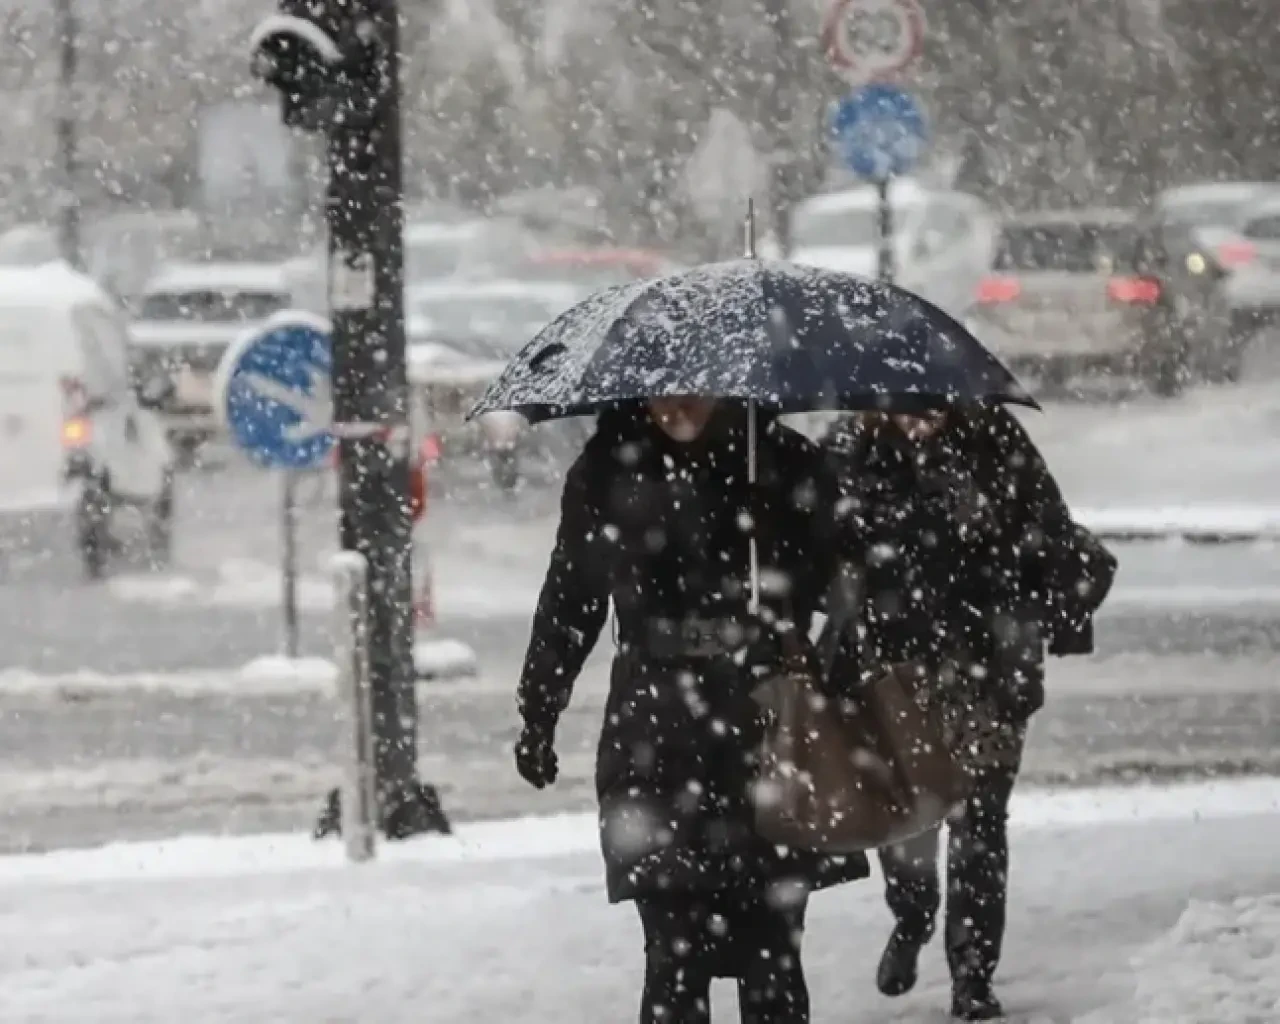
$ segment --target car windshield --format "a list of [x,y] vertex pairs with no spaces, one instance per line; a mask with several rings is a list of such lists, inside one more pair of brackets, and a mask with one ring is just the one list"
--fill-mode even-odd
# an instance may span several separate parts
[[1047,224],[1007,225],[1002,231],[994,263],[995,270],[1006,272],[1049,271],[1071,273],[1096,273],[1105,270],[1132,247],[1132,229],[1127,224],[1054,223]]
[[1161,206],[1161,219],[1168,223],[1191,227],[1213,227],[1241,229],[1250,216],[1255,206],[1256,195],[1247,197],[1237,197],[1229,199],[1191,200],[1169,203]]
[[531,295],[489,296],[491,295],[436,297],[414,301],[413,312],[430,338],[436,338],[470,354],[503,358],[508,357],[568,306],[565,298]]
[[856,207],[843,209],[801,209],[797,211],[792,228],[792,242],[795,247],[868,247],[876,245],[879,237],[878,213],[874,209]]
[[177,320],[213,323],[251,321],[264,319],[290,304],[288,295],[276,292],[202,290],[192,291],[153,293],[144,299],[139,316],[145,320]]

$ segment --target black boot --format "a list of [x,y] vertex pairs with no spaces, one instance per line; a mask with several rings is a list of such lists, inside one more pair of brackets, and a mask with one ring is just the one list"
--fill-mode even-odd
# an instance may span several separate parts
[[953,989],[951,1016],[960,1021],[984,1021],[1000,1019],[1004,1016],[1003,1007],[993,992],[991,982],[987,980],[969,978],[955,981]]
[[917,981],[919,956],[926,939],[905,930],[902,925],[897,925],[887,944],[879,964],[876,981],[880,992],[886,996],[897,997],[911,991]]
[[[382,830],[387,839],[396,840],[428,833],[452,834],[452,827],[435,786],[418,782],[405,794],[400,794],[388,802],[383,815]],[[335,788],[329,793],[313,831],[313,837],[317,840],[341,835],[341,792]]]

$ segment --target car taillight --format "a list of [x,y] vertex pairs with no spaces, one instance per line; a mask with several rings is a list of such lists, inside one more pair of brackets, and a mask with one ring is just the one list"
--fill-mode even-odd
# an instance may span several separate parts
[[1114,302],[1127,305],[1151,305],[1157,303],[1161,296],[1161,287],[1159,282],[1151,278],[1139,277],[1112,277],[1108,283],[1107,290],[1108,298]]
[[1256,246],[1245,240],[1223,242],[1215,250],[1219,262],[1224,269],[1234,269],[1249,264],[1255,259],[1257,252]]
[[86,416],[73,416],[63,420],[62,428],[62,444],[65,449],[72,450],[84,448],[89,444],[91,437],[91,422]]
[[981,305],[996,305],[1014,301],[1020,296],[1022,287],[1020,282],[1017,278],[998,276],[986,278],[980,283],[977,294],[977,302]]

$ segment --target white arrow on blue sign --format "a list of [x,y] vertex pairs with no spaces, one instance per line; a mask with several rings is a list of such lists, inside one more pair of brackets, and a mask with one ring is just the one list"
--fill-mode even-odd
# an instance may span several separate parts
[[880,181],[909,173],[921,159],[927,140],[927,122],[922,108],[911,94],[888,84],[875,83],[857,90],[835,104],[830,115],[829,132],[836,151],[849,170],[867,180]]
[[281,311],[231,344],[220,362],[215,383],[215,405],[233,442],[254,462],[266,468],[304,470],[322,466],[334,446],[332,390],[332,338],[329,324],[323,318],[299,311]]

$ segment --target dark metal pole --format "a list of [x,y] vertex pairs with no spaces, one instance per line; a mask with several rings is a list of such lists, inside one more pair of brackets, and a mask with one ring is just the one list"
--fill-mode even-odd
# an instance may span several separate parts
[[299,624],[297,594],[297,497],[298,474],[286,469],[283,473],[282,500],[282,610],[285,656],[291,660],[299,657]]
[[68,263],[79,270],[84,268],[81,234],[81,215],[78,182],[76,81],[78,49],[78,25],[72,0],[55,0],[55,12],[60,45],[59,94],[56,128],[60,166],[59,185],[59,251]]
[[890,190],[891,179],[887,177],[880,179],[877,183],[879,238],[877,276],[880,281],[892,283],[895,275],[894,230],[894,221]]
[[391,837],[437,828],[438,805],[428,806],[417,778],[417,713],[413,659],[410,560],[408,393],[406,370],[403,281],[403,208],[398,14],[396,0],[366,0],[353,11],[355,37],[377,54],[371,66],[349,65],[336,125],[329,130],[329,186],[326,205],[330,253],[330,298],[334,351],[333,393],[335,422],[340,436],[340,547],[360,553],[368,561],[370,677],[378,803],[382,828]]
[[791,208],[796,200],[797,158],[792,140],[792,121],[799,91],[795,80],[798,74],[796,29],[790,0],[767,0],[764,14],[773,34],[772,82],[762,87],[765,96],[766,132],[770,149],[768,180],[768,219],[776,240],[785,258],[791,251]]

